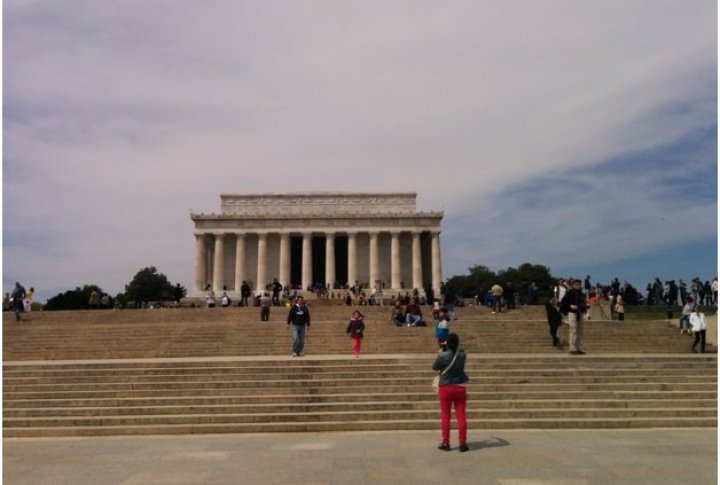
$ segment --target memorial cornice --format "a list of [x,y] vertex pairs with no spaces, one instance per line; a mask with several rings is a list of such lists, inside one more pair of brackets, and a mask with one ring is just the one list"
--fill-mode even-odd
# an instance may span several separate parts
[[444,217],[444,211],[413,212],[412,213],[402,212],[390,212],[368,213],[358,214],[357,212],[337,213],[313,213],[291,214],[259,214],[251,215],[203,213],[190,213],[192,221],[209,220],[240,220],[244,221],[261,220],[291,220],[344,219],[354,220],[361,219],[391,219],[402,218],[406,219],[411,218],[417,219],[422,218],[440,218]]
[[262,218],[258,219],[236,218],[226,216],[195,219],[195,231],[202,233],[235,232],[250,232],[254,233],[265,232],[279,233],[318,232],[381,232],[440,231],[441,216],[432,217],[423,216],[407,217],[379,217],[375,218],[367,217],[342,218],[338,217],[310,218]]

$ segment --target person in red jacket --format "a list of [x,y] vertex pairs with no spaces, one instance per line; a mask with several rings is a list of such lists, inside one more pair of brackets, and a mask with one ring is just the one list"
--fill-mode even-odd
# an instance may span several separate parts
[[411,298],[405,309],[406,317],[406,322],[407,326],[417,326],[422,323],[422,316],[421,311],[414,298]]

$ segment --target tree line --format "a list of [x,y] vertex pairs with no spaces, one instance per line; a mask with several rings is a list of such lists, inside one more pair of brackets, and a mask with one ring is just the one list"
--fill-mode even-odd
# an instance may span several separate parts
[[[162,302],[177,301],[186,296],[188,290],[178,283],[173,285],[163,273],[159,273],[153,265],[139,270],[129,283],[125,285],[125,291],[117,294],[111,298],[112,302],[110,306],[117,306],[124,307],[129,306],[138,307],[151,302]],[[86,284],[56,295],[49,299],[43,308],[45,310],[76,310],[89,308],[91,295],[95,292],[101,295],[106,293],[97,284]]]
[[[468,275],[454,275],[446,281],[445,288],[462,297],[482,296],[496,283],[506,287],[509,283],[520,295],[526,296],[528,285],[534,282],[538,289],[538,295],[541,301],[549,298],[556,279],[552,276],[547,266],[525,263],[517,267],[509,267],[496,272],[483,265],[476,265],[470,268]],[[110,298],[120,307],[133,306],[149,302],[162,302],[177,301],[187,295],[187,291],[180,283],[173,284],[152,265],[139,270],[125,287],[125,291]],[[100,294],[106,293],[96,284],[87,284],[57,295],[49,299],[44,307],[45,310],[74,310],[88,308],[90,296],[94,291]]]
[[509,284],[523,297],[527,295],[527,287],[534,282],[538,290],[538,296],[541,301],[548,299],[552,292],[552,288],[556,281],[546,266],[528,263],[524,263],[517,267],[509,267],[496,272],[483,265],[477,265],[469,268],[469,274],[454,276],[448,279],[445,285],[447,289],[459,296],[469,298],[478,295],[482,298],[495,283],[505,287]]

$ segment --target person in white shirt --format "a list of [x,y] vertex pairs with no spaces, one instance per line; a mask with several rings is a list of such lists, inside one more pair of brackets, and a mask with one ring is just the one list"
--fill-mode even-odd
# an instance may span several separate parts
[[691,334],[690,323],[690,315],[692,314],[694,306],[691,296],[688,296],[686,303],[683,307],[682,311],[682,315],[679,322],[680,330],[680,334],[687,332],[688,336]]
[[692,347],[692,352],[696,352],[696,346],[700,341],[701,347],[701,353],[705,353],[706,337],[706,333],[707,325],[705,315],[700,310],[700,305],[694,305],[693,312],[690,316],[690,324],[695,337]]

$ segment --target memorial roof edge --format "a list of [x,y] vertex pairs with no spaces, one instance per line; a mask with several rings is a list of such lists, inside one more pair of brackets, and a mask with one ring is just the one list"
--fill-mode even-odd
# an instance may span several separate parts
[[382,191],[377,191],[373,192],[367,191],[354,192],[324,191],[308,191],[304,192],[292,192],[274,193],[270,192],[260,193],[221,193],[220,198],[231,197],[287,197],[310,196],[346,197],[369,196],[412,196],[417,197],[417,192],[390,191],[386,192]]
[[444,218],[444,211],[421,211],[419,212],[396,212],[390,213],[386,212],[370,213],[313,213],[291,214],[254,214],[250,215],[244,214],[228,214],[206,213],[200,213],[190,212],[191,220],[235,220],[239,219],[246,220],[285,219],[376,219],[399,218]]

